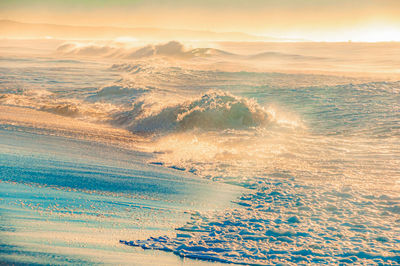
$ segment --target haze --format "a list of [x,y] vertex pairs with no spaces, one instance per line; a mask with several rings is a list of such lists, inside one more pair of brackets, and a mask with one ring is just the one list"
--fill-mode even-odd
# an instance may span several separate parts
[[[146,1],[136,0],[131,1],[127,0],[110,1],[100,0],[72,0],[68,1],[56,0],[30,0],[2,0],[0,4],[0,19],[29,23],[39,23],[81,26],[110,26],[122,28],[144,28],[181,29],[193,31],[222,32],[240,32],[254,37],[240,36],[241,40],[263,39],[274,38],[288,40],[334,41],[354,41],[367,42],[390,41],[400,41],[400,1],[392,0],[339,0],[335,1],[321,0],[256,0],[248,1],[234,0],[202,1],[198,0],[188,1],[179,0],[175,1],[169,0],[165,1],[155,0]],[[26,31],[21,31],[20,37],[25,37]],[[192,40],[197,37],[191,35]],[[218,39],[231,39],[222,37]],[[3,33],[3,38],[8,35]]]

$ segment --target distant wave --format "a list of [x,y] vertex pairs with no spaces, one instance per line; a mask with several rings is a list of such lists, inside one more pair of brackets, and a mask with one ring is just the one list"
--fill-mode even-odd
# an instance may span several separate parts
[[327,58],[312,56],[307,56],[296,54],[292,54],[277,52],[263,52],[261,53],[256,54],[248,56],[247,55],[247,59],[252,60],[265,60],[270,59],[289,60],[294,60],[292,61],[301,60],[326,60]]
[[294,61],[301,60],[324,60],[327,58],[312,56],[306,56],[298,54],[291,54],[278,52],[268,51],[256,54],[244,55],[231,53],[223,50],[212,48],[200,48],[190,49],[186,47],[181,43],[176,41],[172,41],[162,44],[152,44],[137,48],[132,48],[122,47],[117,44],[106,45],[94,44],[65,43],[57,48],[57,53],[62,55],[77,56],[83,56],[87,57],[98,56],[107,58],[130,59],[142,59],[152,57],[165,57],[179,59],[206,58],[216,58],[242,60],[290,60]]
[[163,44],[147,45],[140,48],[132,48],[120,47],[117,45],[82,44],[76,43],[66,43],[58,47],[56,51],[61,55],[80,56],[96,56],[126,59],[137,59],[157,56],[178,58],[179,59],[188,59],[196,57],[225,56],[236,56],[233,54],[222,50],[211,48],[203,48],[187,49],[182,43],[175,41],[171,41]]
[[131,59],[147,57],[152,56],[164,56],[182,58],[204,57],[208,56],[225,55],[234,55],[227,52],[221,50],[210,48],[199,48],[188,50],[185,49],[184,45],[176,41],[172,41],[165,44],[155,45],[149,45],[139,49],[127,55],[126,58]]
[[136,133],[149,133],[175,131],[184,131],[196,128],[206,130],[243,129],[260,126],[267,124],[270,119],[270,115],[259,105],[256,102],[246,98],[235,96],[226,92],[211,90],[198,98],[175,105],[163,108],[158,112],[145,115],[144,102],[137,102],[132,110],[115,115],[113,122]]
[[99,89],[93,94],[87,97],[86,100],[90,102],[108,102],[120,105],[125,103],[129,103],[134,100],[141,95],[145,93],[150,91],[152,89],[149,87],[145,87],[135,86],[135,84],[122,84],[118,83],[112,85],[106,86]]

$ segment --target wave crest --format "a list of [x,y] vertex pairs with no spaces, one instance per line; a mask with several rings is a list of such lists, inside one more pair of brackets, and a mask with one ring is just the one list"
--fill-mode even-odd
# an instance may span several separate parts
[[137,102],[132,110],[116,115],[114,122],[136,133],[150,133],[174,131],[183,131],[195,129],[212,130],[237,129],[245,129],[265,125],[270,119],[269,114],[258,104],[254,101],[246,98],[235,96],[229,93],[220,91],[209,91],[202,96],[191,101],[187,101],[173,106],[168,106],[155,113],[144,115],[144,109],[146,105],[142,102]]

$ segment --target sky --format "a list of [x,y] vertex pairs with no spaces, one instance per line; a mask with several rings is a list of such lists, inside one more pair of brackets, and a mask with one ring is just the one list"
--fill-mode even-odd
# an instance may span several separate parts
[[400,41],[400,0],[114,0],[0,0],[0,19],[8,19],[23,22],[94,26],[147,27],[177,29],[204,30],[220,32],[242,32],[255,35],[283,38],[304,39],[316,41]]

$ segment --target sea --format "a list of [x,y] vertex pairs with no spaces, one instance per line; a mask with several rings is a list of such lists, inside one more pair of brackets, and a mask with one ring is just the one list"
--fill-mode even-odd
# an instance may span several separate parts
[[229,263],[245,265],[352,264],[375,265],[400,265],[400,64],[399,43],[317,43],[201,42],[121,43],[115,41],[5,40],[0,48],[0,262],[21,264],[122,264],[145,265],[213,265]]

